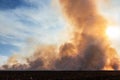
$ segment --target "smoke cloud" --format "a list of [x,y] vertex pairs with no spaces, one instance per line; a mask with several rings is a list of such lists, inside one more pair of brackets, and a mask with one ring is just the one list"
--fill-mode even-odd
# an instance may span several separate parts
[[53,45],[41,46],[37,47],[34,53],[34,54],[27,58],[24,58],[25,63],[23,64],[22,64],[17,61],[18,57],[11,57],[8,61],[8,63],[2,66],[1,69],[6,70],[119,70],[120,68],[120,63],[119,58],[115,50],[116,49],[111,48],[108,40],[106,34],[105,36],[105,32],[107,25],[107,20],[101,15],[100,15],[96,5],[97,5],[96,0],[60,0],[61,10],[62,8],[63,15],[68,23],[71,25],[68,27],[72,29],[72,39],[68,42],[65,43],[58,48],[57,46]]
[[[70,24],[73,29],[73,37],[71,45],[73,45],[77,52],[77,54],[76,54],[73,52],[72,51],[73,56],[76,55],[78,56],[73,58],[75,58],[74,60],[72,57],[68,56],[66,56],[70,58],[68,58],[62,57],[61,60],[60,60],[56,62],[57,66],[59,69],[63,69],[65,68],[69,70],[75,70],[73,69],[80,70],[114,70],[118,70],[119,68],[119,59],[118,59],[116,51],[112,48],[111,49],[110,44],[108,40],[106,34],[105,36],[105,31],[107,26],[107,22],[105,18],[101,15],[100,15],[96,5],[97,5],[96,2],[98,0],[74,0],[76,1],[70,0],[60,0],[62,8],[64,15]],[[69,67],[64,67],[64,66],[68,66]],[[69,47],[68,50],[70,49]],[[60,54],[62,54],[61,52]],[[66,65],[67,64],[69,65]]]

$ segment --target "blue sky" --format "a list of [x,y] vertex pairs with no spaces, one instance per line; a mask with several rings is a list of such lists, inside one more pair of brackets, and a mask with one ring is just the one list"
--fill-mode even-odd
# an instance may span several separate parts
[[27,52],[28,49],[26,48],[32,47],[29,49],[32,49],[33,45],[41,44],[45,43],[46,44],[55,44],[59,43],[60,38],[57,38],[61,31],[64,30],[64,21],[59,15],[57,9],[56,11],[53,5],[52,7],[51,0],[0,0],[0,56],[9,56],[15,53],[22,53]]
[[18,8],[23,6],[25,6],[23,7],[28,6],[27,3],[22,0],[14,0],[16,1],[10,0],[0,0],[0,9],[3,10],[13,9]]
[[[61,16],[61,14],[57,5],[53,4],[55,3],[50,0],[0,0],[0,58],[1,58],[3,62],[11,55],[15,53],[18,54],[18,53],[21,54],[27,52],[28,52],[34,48],[34,46],[35,46],[39,44],[59,44],[59,42],[64,42],[66,39],[63,38],[67,38],[67,34],[64,33],[64,32],[66,25],[64,20]],[[111,7],[109,8],[104,5],[104,7],[102,4],[101,10],[102,14],[106,16],[109,20],[110,19],[114,20],[117,24],[119,27],[120,25],[120,5],[120,0],[110,0],[110,3]],[[120,53],[120,37],[119,37],[116,39],[111,41]],[[61,35],[64,37],[62,38]],[[56,0],[52,0],[54,1],[56,1]],[[64,36],[63,36],[62,34],[64,34]]]

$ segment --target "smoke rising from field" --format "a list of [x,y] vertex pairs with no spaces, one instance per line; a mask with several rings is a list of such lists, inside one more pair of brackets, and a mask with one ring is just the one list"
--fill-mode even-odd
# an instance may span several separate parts
[[[65,43],[58,48],[58,47],[54,45],[40,46],[37,47],[33,55],[30,56],[32,57],[24,58],[24,61],[27,63],[23,64],[19,63],[16,59],[15,56],[8,60],[8,63],[2,66],[1,69],[15,70],[119,70],[120,68],[120,62],[117,54],[115,50],[116,49],[111,48],[108,40],[106,34],[105,36],[105,32],[107,25],[107,20],[101,15],[100,15],[96,5],[97,5],[97,0],[60,0],[60,4],[63,14],[63,15],[70,26],[68,27],[72,29],[72,32],[70,38],[72,35],[72,39],[68,42]],[[11,62],[11,66],[10,64]]]

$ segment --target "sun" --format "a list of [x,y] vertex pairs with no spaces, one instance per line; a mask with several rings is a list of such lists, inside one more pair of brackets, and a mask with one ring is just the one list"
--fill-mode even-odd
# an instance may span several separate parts
[[120,28],[117,26],[109,26],[106,30],[106,34],[109,38],[114,39],[118,38],[120,35]]

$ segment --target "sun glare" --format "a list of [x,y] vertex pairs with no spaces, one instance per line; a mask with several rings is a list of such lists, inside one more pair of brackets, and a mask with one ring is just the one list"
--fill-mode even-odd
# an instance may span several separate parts
[[109,38],[114,39],[118,38],[120,35],[120,31],[118,27],[116,26],[109,26],[106,31],[106,34]]

